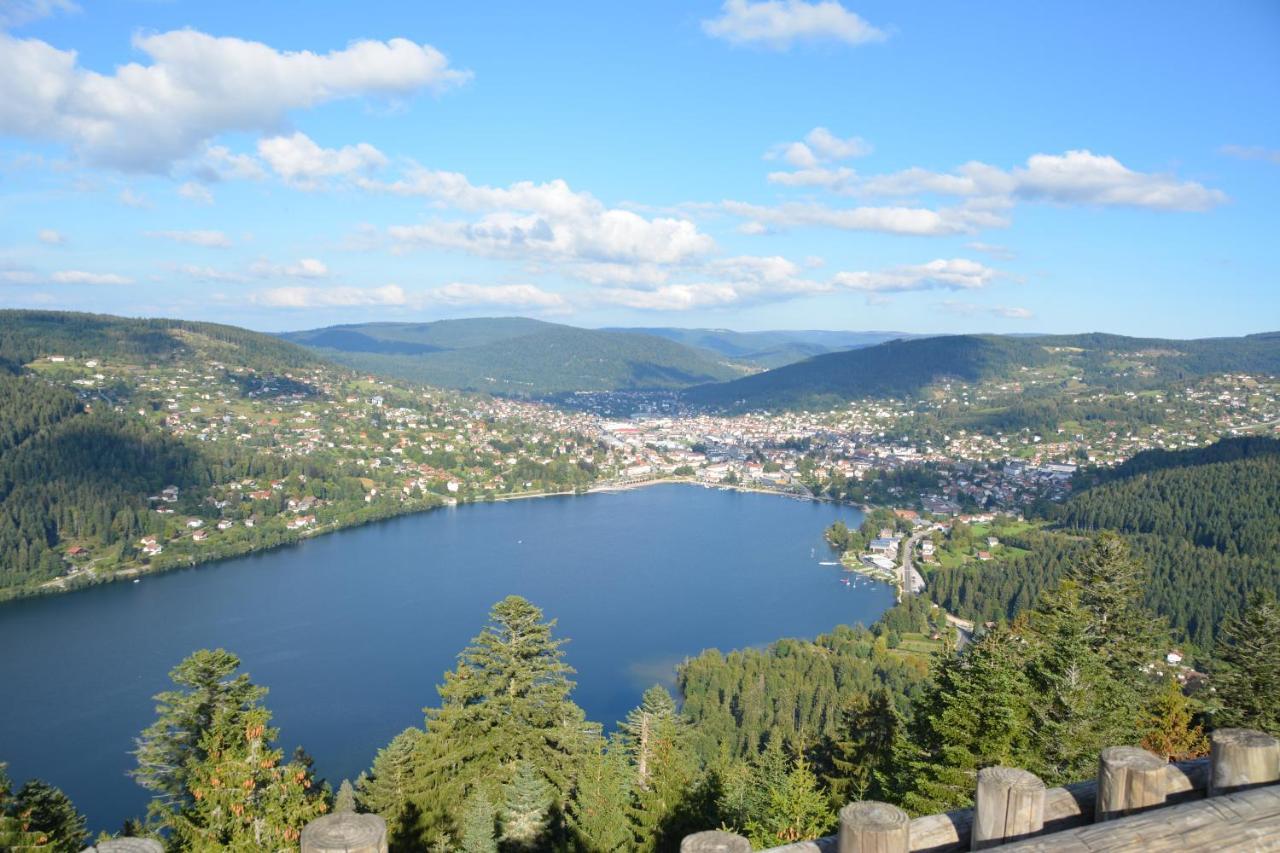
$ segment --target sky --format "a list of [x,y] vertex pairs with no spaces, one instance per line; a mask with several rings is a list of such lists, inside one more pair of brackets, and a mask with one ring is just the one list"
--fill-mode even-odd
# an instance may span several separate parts
[[645,3],[407,3],[0,0],[0,307],[60,309],[219,321],[271,332],[351,322],[521,315],[584,326],[612,325],[1022,333],[1099,331],[1173,337],[1234,335],[1280,329],[1280,2],[1054,2],[912,3],[853,0],[651,0]]

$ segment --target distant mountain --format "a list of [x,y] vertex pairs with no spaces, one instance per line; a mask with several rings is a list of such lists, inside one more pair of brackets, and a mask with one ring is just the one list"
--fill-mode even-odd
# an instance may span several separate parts
[[688,390],[685,396],[693,403],[741,408],[784,408],[828,405],[864,397],[894,397],[912,394],[949,376],[972,382],[1000,375],[1019,365],[1046,363],[1049,355],[1037,344],[1014,338],[963,335],[892,341],[860,349],[831,353],[730,382],[703,386]]
[[732,362],[720,353],[688,346],[664,337],[621,330],[592,330],[522,318],[481,318],[420,323],[377,323],[348,325],[282,334],[282,338],[310,347],[327,358],[361,370],[439,386],[517,396],[540,396],[580,391],[677,389],[740,377],[751,369]]
[[948,378],[969,382],[1015,377],[1020,368],[1059,365],[1063,379],[1075,374],[1097,387],[1141,389],[1222,372],[1251,372],[1280,374],[1280,333],[1267,333],[1235,338],[1177,340],[1094,334],[1022,336],[966,335],[896,340],[865,348],[827,354],[729,382],[696,387],[685,392],[686,400],[698,404],[741,409],[819,407],[863,397],[907,397]]
[[731,359],[769,369],[779,367],[830,352],[870,346],[895,339],[915,337],[898,332],[876,331],[780,330],[771,331],[741,332],[724,329],[692,329],[669,327],[640,327],[628,329],[611,329],[615,331],[628,331],[656,335],[687,345],[717,352]]

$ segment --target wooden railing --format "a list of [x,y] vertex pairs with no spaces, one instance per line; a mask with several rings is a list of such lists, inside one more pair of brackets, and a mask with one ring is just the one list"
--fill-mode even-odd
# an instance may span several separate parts
[[[979,770],[974,808],[911,819],[906,812],[892,805],[873,801],[850,803],[839,812],[839,835],[774,848],[769,853],[949,853],[998,847],[1011,851],[1095,851],[1112,849],[1170,851],[1280,850],[1280,741],[1270,735],[1247,729],[1221,729],[1212,733],[1210,758],[1172,764],[1138,747],[1111,747],[1101,752],[1097,779],[1050,789],[1032,773],[1016,768],[992,767]],[[744,838],[725,832],[704,832],[684,838],[681,853],[745,853],[751,846]]]

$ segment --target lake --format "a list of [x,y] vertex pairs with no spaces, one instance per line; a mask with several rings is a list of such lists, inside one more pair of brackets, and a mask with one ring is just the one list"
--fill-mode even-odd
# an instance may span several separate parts
[[611,728],[654,682],[671,683],[676,663],[709,647],[727,649],[766,644],[783,636],[812,637],[842,623],[871,623],[894,602],[892,588],[866,579],[844,586],[821,534],[837,518],[854,527],[862,520],[857,509],[775,496],[669,484],[622,492],[474,505],[438,510],[329,534],[289,548],[71,593],[0,604],[0,754],[16,784],[33,775],[62,787],[89,818],[91,829],[116,829],[126,816],[144,814],[148,793],[127,778],[134,738],[154,717],[153,695],[171,686],[166,672],[197,647],[223,647],[238,654],[255,682],[269,687],[268,704],[286,753],[303,744],[332,785],[369,767],[375,752],[403,728],[423,723],[422,707],[437,703],[435,688],[464,645],[481,630],[491,604],[512,593],[527,597],[558,622],[556,635],[570,638],[566,659],[578,671],[575,698],[591,718]]

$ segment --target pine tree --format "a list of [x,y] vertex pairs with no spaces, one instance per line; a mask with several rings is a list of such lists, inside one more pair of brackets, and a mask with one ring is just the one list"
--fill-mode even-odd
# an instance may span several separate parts
[[48,839],[44,834],[29,827],[15,811],[10,780],[6,772],[6,765],[0,761],[0,851],[12,851],[16,853],[23,853],[45,849]]
[[354,813],[357,807],[354,788],[349,780],[344,778],[335,797],[333,808],[333,813]]
[[689,816],[687,812],[698,774],[698,763],[692,747],[688,725],[677,711],[674,700],[665,688],[654,685],[643,694],[642,702],[619,727],[619,740],[634,768],[632,820],[638,849],[645,850],[661,846],[680,832]]
[[465,853],[497,853],[498,847],[495,831],[497,817],[495,808],[484,789],[478,789],[467,799],[463,809],[459,841],[459,849]]
[[252,684],[246,674],[232,675],[241,665],[238,657],[222,649],[196,651],[170,672],[170,678],[181,689],[157,694],[157,719],[141,733],[136,748],[137,768],[131,773],[135,780],[156,795],[152,803],[152,814],[162,819],[162,812],[178,809],[189,802],[188,768],[191,761],[199,762],[205,757],[201,743],[215,716],[221,712],[242,713],[258,703],[266,694],[266,690]]
[[835,825],[835,815],[828,798],[819,788],[817,778],[803,757],[797,757],[788,772],[768,784],[764,790],[764,806],[760,813],[746,822],[747,835],[757,847],[773,847],[781,844],[823,836]]
[[1206,755],[1210,746],[1201,726],[1194,724],[1191,703],[1176,678],[1171,675],[1164,680],[1163,688],[1157,693],[1144,713],[1140,726],[1142,733],[1141,745],[1146,749],[1171,761],[1188,759]]
[[577,848],[595,853],[616,853],[632,849],[633,840],[629,814],[632,804],[632,788],[635,772],[622,745],[616,739],[610,742],[607,749],[600,749],[585,757],[577,774],[577,782],[568,809],[569,824]]
[[1163,620],[1156,618],[1142,605],[1142,589],[1149,573],[1134,560],[1125,541],[1115,534],[1103,533],[1096,538],[1092,548],[1072,566],[1071,576],[1079,592],[1079,605],[1088,615],[1088,629],[1093,649],[1101,655],[1121,685],[1138,685],[1144,683],[1134,675],[1153,659],[1155,653],[1168,639],[1168,630]]
[[71,800],[61,790],[38,779],[32,779],[25,783],[14,798],[13,812],[25,829],[43,841],[41,847],[60,853],[77,853],[84,849],[87,836],[86,820],[76,809]]
[[535,766],[529,760],[521,760],[515,774],[504,787],[504,801],[501,815],[502,837],[508,848],[516,850],[536,850],[548,827],[548,819],[553,797],[552,789]]
[[1136,671],[1121,681],[1109,667],[1107,659],[1096,651],[1090,627],[1090,611],[1082,607],[1079,587],[1068,579],[1042,597],[1038,606],[1028,615],[1033,639],[1028,675],[1037,699],[1031,704],[1030,727],[1034,747],[1027,761],[1019,765],[1038,773],[1051,785],[1076,780],[1093,774],[1099,752],[1109,745],[1135,741],[1140,710],[1138,693],[1127,684],[1141,677]]
[[[417,802],[430,829],[447,819],[447,810],[456,810],[467,790],[479,784],[510,781],[521,761],[529,761],[549,784],[557,815],[564,812],[573,783],[573,773],[582,757],[597,747],[600,737],[598,725],[586,722],[582,710],[570,700],[572,669],[563,661],[562,640],[552,638],[553,621],[542,622],[542,612],[523,598],[510,595],[490,611],[490,623],[459,656],[459,667],[445,674],[445,682],[440,688],[441,708],[428,710],[426,748],[414,770],[434,802]],[[446,814],[429,813],[430,808],[443,809]]]
[[882,687],[870,693],[857,693],[841,708],[837,735],[829,740],[826,749],[832,768],[826,776],[827,785],[836,801],[842,804],[856,800],[870,799],[894,802],[902,795],[896,771],[903,756],[902,730],[903,721],[888,690]]
[[231,707],[219,708],[200,742],[202,756],[188,759],[187,769],[190,803],[165,821],[179,849],[198,851],[228,850],[241,851],[290,848],[297,844],[304,824],[326,812],[325,798],[313,790],[313,781],[306,766],[298,762],[280,763],[284,753],[271,745],[278,732],[269,727],[270,713],[258,705],[247,710]]
[[1251,595],[1245,612],[1239,617],[1229,619],[1224,626],[1216,653],[1221,663],[1214,673],[1214,682],[1221,707],[1212,715],[1215,726],[1254,728],[1280,736],[1280,603],[1273,592],[1258,590]]
[[1029,650],[1023,632],[1000,628],[979,637],[958,656],[938,656],[932,684],[917,714],[919,732],[916,738],[923,755],[911,763],[913,788],[901,798],[905,808],[919,814],[945,811],[968,804],[972,799],[979,768],[996,764],[1018,764],[1028,751],[1028,722],[1031,716],[1031,689],[1025,670]]
[[378,814],[387,822],[389,838],[399,846],[416,841],[420,830],[418,801],[422,798],[422,785],[416,770],[423,761],[426,736],[421,729],[409,728],[399,734],[374,757],[371,773],[357,780],[357,802],[362,810]]

